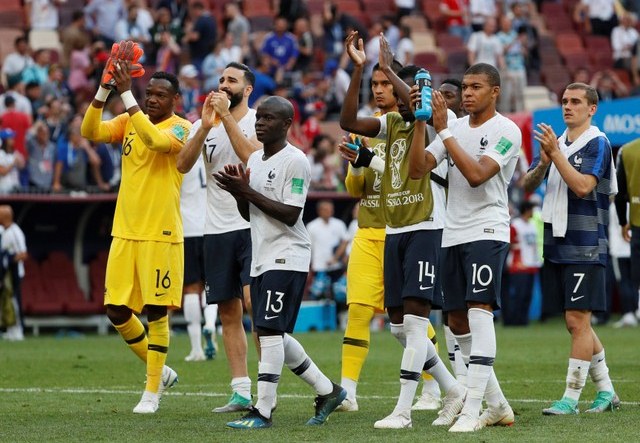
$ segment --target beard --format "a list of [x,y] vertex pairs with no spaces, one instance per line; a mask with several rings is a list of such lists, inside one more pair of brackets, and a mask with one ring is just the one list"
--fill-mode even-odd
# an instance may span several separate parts
[[242,102],[243,96],[243,91],[241,91],[235,94],[232,93],[229,99],[230,101],[230,107],[228,108],[232,109]]

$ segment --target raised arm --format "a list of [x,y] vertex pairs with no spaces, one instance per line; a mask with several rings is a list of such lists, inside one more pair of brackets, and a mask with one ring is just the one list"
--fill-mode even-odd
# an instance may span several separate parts
[[392,84],[395,92],[399,99],[409,107],[411,103],[410,87],[401,79],[397,75],[392,69],[392,65],[394,58],[390,47],[383,33],[380,33],[380,40],[379,63],[381,69]]
[[[471,187],[476,187],[481,185],[490,179],[500,171],[500,165],[494,160],[488,156],[484,155],[478,160],[469,155],[459,144],[456,138],[449,134],[444,136],[443,143],[451,158],[454,162]],[[435,90],[432,97],[432,106],[434,110],[434,116],[433,120],[434,128],[439,135],[444,131],[448,129],[446,115],[446,103],[443,96],[439,91]]]
[[340,126],[346,131],[355,133],[370,137],[375,137],[380,130],[380,124],[378,119],[370,117],[358,117],[357,113],[359,106],[359,100],[360,86],[363,72],[366,61],[366,56],[364,52],[364,44],[361,38],[357,41],[358,47],[353,46],[355,39],[358,35],[356,31],[352,31],[347,37],[345,41],[345,48],[354,65],[354,69],[340,115]]
[[593,190],[597,184],[597,179],[594,175],[588,174],[584,174],[575,169],[561,151],[558,144],[557,137],[552,128],[541,122],[538,126],[540,132],[534,130],[535,139],[540,142],[541,148],[555,166],[567,185],[579,198],[583,198]]
[[213,126],[215,113],[212,106],[211,98],[214,92],[210,92],[203,105],[200,124],[195,131],[191,133],[189,138],[182,149],[177,156],[177,167],[178,171],[184,174],[190,171],[193,166],[196,162],[199,155],[202,155],[202,148],[205,142],[206,137]]
[[234,150],[236,154],[245,165],[251,154],[257,150],[261,149],[262,145],[255,136],[250,140],[244,135],[237,122],[229,110],[229,101],[225,92],[213,92],[211,95],[211,103],[214,110],[220,118]]

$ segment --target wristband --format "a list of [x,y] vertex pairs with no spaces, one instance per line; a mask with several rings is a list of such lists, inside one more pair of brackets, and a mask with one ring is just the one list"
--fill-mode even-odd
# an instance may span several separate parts
[[385,161],[380,157],[376,155],[372,159],[369,167],[374,170],[380,174],[384,174],[385,165]]
[[96,100],[105,103],[111,91],[111,89],[105,88],[101,85],[100,85],[95,97]]
[[121,94],[121,98],[127,110],[135,106],[138,106],[138,104],[130,90],[128,90]]
[[451,132],[448,128],[445,128],[438,133],[438,135],[443,142],[447,139],[453,137],[452,133]]

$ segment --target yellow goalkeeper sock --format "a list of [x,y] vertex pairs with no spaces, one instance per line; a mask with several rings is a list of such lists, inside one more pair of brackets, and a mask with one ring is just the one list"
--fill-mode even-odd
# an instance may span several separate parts
[[370,336],[370,323],[375,313],[374,307],[353,303],[348,306],[348,317],[342,349],[342,377],[357,381],[359,380],[360,373],[369,350]]
[[149,322],[149,338],[147,364],[147,378],[145,390],[150,392],[157,393],[159,385],[161,381],[162,370],[165,364],[170,340],[169,323],[168,317],[166,315],[157,320]]
[[143,362],[147,362],[147,357],[148,341],[144,327],[142,323],[136,315],[131,315],[131,317],[124,323],[114,326],[131,349]]
[[[439,347],[437,342],[435,329],[433,327],[431,323],[429,321],[427,334],[429,339],[431,340],[434,345],[436,349],[436,352],[439,352]],[[425,371],[422,371],[422,377],[424,381],[428,381],[433,380],[433,376],[432,376]]]

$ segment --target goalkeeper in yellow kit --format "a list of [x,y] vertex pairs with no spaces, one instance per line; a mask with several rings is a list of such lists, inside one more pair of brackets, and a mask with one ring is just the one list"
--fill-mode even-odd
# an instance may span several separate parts
[[[131,92],[131,75],[136,72],[137,58],[142,52],[131,42],[121,42],[119,49],[113,51],[102,78],[102,84],[85,114],[82,126],[82,135],[92,141],[107,143],[122,142],[122,178],[116,205],[105,283],[105,301],[107,316],[133,352],[146,363],[146,388],[133,413],[156,413],[162,392],[177,381],[177,373],[165,365],[169,341],[168,309],[180,308],[182,295],[183,265],[183,234],[179,203],[182,178],[176,167],[176,157],[186,141],[191,124],[172,113],[179,98],[179,83],[174,75],[163,72],[155,72],[146,87],[145,105],[147,114],[143,113]],[[113,84],[128,111],[108,121],[102,121],[102,110],[110,92],[106,86]],[[148,320],[148,335],[137,315],[145,309]]]
[[[385,237],[385,224],[380,194],[381,174],[368,166],[364,159],[360,158],[350,164],[345,182],[346,189],[352,196],[360,198],[358,217],[358,229],[355,234],[349,259],[347,277],[347,293],[348,315],[342,350],[342,375],[341,384],[347,392],[347,397],[337,410],[347,412],[358,411],[358,407],[356,392],[360,374],[369,350],[370,338],[370,324],[375,314],[384,313],[384,291],[383,264]],[[380,113],[375,116],[398,110],[397,100],[391,83],[377,63],[373,69],[371,81],[371,90]],[[423,371],[423,392],[413,409],[440,409],[440,388],[431,375]],[[386,141],[382,139],[370,139],[368,143],[376,157],[376,161],[381,161],[384,169],[385,147]],[[436,344],[434,328],[429,324],[428,337]],[[392,69],[396,72],[403,67],[395,60]],[[353,88],[360,87],[354,83]]]

